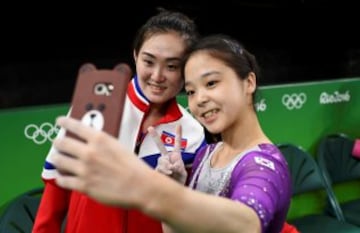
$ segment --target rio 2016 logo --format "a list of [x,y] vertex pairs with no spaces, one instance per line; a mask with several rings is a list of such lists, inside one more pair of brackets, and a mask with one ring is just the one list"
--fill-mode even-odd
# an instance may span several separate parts
[[47,122],[45,122],[38,126],[34,124],[30,124],[25,127],[24,131],[25,137],[33,141],[37,144],[42,144],[48,141],[52,142],[58,133],[59,131],[59,127]]
[[262,112],[266,111],[267,107],[267,104],[265,103],[265,99],[261,99],[260,101],[255,103],[255,108],[257,112]]

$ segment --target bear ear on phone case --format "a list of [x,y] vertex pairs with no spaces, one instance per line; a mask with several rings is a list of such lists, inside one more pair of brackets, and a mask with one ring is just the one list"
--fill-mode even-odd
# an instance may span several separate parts
[[[77,119],[81,120],[81,122],[96,129],[105,131],[115,137],[119,135],[121,121],[124,104],[126,96],[127,85],[131,78],[132,74],[130,66],[124,63],[117,64],[113,69],[97,69],[95,65],[90,63],[86,63],[81,66],[78,71],[78,75],[71,103],[70,116]],[[68,132],[67,135],[77,137]]]

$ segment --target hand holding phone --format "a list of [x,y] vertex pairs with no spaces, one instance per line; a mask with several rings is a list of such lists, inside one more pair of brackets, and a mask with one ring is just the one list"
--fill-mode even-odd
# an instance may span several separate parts
[[70,116],[80,120],[85,124],[94,128],[105,131],[115,137],[117,137],[119,133],[123,109],[126,96],[127,85],[132,75],[131,69],[126,63],[122,63],[111,69],[98,69],[92,64],[85,64],[80,67],[76,84],[72,100]]
[[[81,66],[79,70],[77,79],[72,99],[70,113],[70,117],[80,120],[83,124],[108,133],[114,137],[118,137],[120,130],[122,115],[126,97],[127,87],[132,75],[131,69],[129,65],[122,63],[116,66],[112,70],[108,69],[97,69],[92,63],[88,63]],[[81,140],[83,140],[71,132],[66,132],[66,135]],[[60,173],[65,174],[68,172],[59,170]],[[62,153],[68,156],[72,156],[70,154]]]

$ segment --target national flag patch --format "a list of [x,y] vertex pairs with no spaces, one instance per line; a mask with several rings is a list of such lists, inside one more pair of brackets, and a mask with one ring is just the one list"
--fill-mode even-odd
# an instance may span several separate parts
[[272,161],[262,157],[255,156],[254,159],[257,164],[267,167],[273,170],[275,170],[275,165]]
[[[163,131],[161,135],[161,139],[165,146],[169,146],[174,147],[175,143],[175,135],[172,134],[168,132],[164,131]],[[185,150],[185,149],[187,145],[187,139],[183,139],[182,137],[181,142],[181,150]]]

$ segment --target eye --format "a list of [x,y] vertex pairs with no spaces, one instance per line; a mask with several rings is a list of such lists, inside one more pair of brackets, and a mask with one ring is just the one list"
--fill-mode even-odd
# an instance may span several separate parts
[[146,66],[151,66],[155,63],[151,60],[147,59],[143,59],[143,63],[144,62]]
[[175,71],[178,70],[179,66],[174,64],[169,64],[168,66],[167,64],[167,69],[171,71]]
[[206,84],[207,87],[213,87],[219,82],[217,81],[211,80],[213,81],[208,81]]
[[189,96],[193,95],[195,92],[192,90],[185,90],[186,95]]
[[87,103],[89,104],[86,104],[85,109],[88,111],[92,109],[93,109],[93,105],[91,103]]

